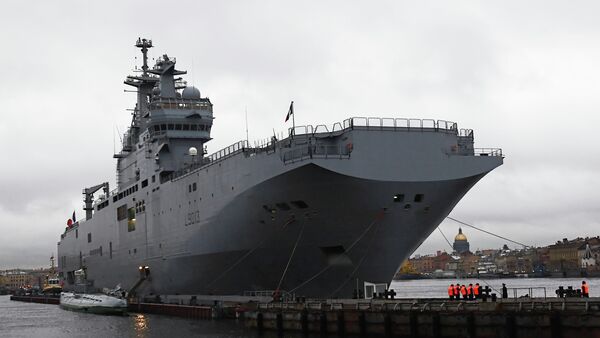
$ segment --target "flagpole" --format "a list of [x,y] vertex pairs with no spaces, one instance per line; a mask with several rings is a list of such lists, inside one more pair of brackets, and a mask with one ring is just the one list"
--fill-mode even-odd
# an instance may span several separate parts
[[295,116],[293,107],[294,101],[292,101],[291,104],[291,113],[293,121],[293,134],[295,134]]

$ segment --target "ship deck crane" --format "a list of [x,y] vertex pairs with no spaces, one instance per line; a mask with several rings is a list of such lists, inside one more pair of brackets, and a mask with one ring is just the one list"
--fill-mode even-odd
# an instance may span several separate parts
[[103,188],[105,196],[108,198],[109,191],[109,182],[105,182],[88,188],[83,188],[84,202],[85,204],[84,209],[86,212],[86,220],[92,219],[93,205],[93,194],[99,190]]

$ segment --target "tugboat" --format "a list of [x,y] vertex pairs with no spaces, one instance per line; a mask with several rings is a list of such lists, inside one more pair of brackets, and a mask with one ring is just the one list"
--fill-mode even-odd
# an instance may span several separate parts
[[46,295],[59,295],[62,291],[62,286],[61,282],[56,273],[54,255],[52,255],[50,259],[51,261],[51,267],[49,275],[46,276],[46,281],[42,288],[42,293]]

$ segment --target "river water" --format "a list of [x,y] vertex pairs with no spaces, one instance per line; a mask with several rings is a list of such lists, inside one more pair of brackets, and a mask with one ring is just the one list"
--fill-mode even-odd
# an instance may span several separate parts
[[[55,305],[28,303],[10,301],[9,296],[0,296],[0,337],[41,337],[45,338],[82,337],[92,338],[109,337],[166,337],[170,338],[181,337],[210,337],[214,338],[245,337],[260,337],[256,331],[245,329],[242,324],[232,320],[213,321],[184,319],[157,315],[139,314],[131,314],[127,316],[106,316],[66,311]],[[454,280],[426,280],[394,281],[391,286],[402,297],[418,298],[445,297],[448,284],[458,282],[466,284],[479,282],[481,286],[489,285],[495,289],[500,289],[503,282],[510,288],[529,288],[534,287],[540,289],[532,289],[534,296],[543,296],[543,288],[546,288],[547,297],[555,297],[554,291],[559,285],[566,286],[580,287],[581,279],[563,279],[508,279],[482,280],[470,279]],[[600,279],[586,279],[590,286],[591,296],[600,297]],[[530,291],[520,289],[518,296]],[[286,335],[286,337],[301,337],[301,335]]]

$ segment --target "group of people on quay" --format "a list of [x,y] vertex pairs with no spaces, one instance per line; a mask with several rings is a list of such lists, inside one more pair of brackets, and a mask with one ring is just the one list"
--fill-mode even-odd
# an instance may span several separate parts
[[457,283],[458,284],[451,284],[448,288],[448,295],[450,300],[460,300],[461,298],[465,300],[470,300],[477,299],[481,298],[482,290],[481,286],[477,282],[474,286],[472,283],[467,286],[466,285]]
[[[474,286],[472,283],[468,285],[456,283],[458,284],[451,284],[448,288],[448,295],[450,300],[460,300],[461,298],[464,300],[473,300],[482,298],[483,294],[489,295],[491,289],[487,285],[484,289],[477,282]],[[584,281],[582,281],[581,289],[577,290],[577,293],[580,297],[589,298],[589,285]],[[501,297],[505,299],[508,298],[508,290],[505,284],[503,282],[501,290]],[[556,294],[560,297],[564,297],[566,295],[568,290],[563,291],[563,287],[560,287]],[[495,295],[493,297],[495,300]]]

